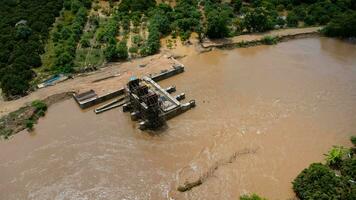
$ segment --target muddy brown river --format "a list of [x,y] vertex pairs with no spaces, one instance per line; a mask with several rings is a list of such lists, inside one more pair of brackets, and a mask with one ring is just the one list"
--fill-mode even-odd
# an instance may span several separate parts
[[[227,50],[215,50],[204,54],[188,56],[182,60],[186,67],[186,72],[168,80],[161,82],[162,86],[176,85],[178,92],[186,92],[187,100],[196,99],[197,107],[169,121],[166,129],[154,135],[139,131],[136,123],[131,122],[130,117],[119,108],[97,116],[91,110],[81,111],[72,99],[53,105],[45,118],[41,119],[32,133],[22,132],[7,141],[0,141],[0,199],[66,200],[115,199],[137,200],[182,199],[222,200],[238,199],[241,194],[250,193],[257,193],[270,199],[286,200],[294,196],[291,182],[301,170],[307,167],[310,163],[323,161],[323,154],[334,145],[350,146],[349,137],[356,134],[356,46],[339,40],[323,38],[312,38],[289,41],[273,46],[261,46],[243,49]],[[203,180],[201,185],[183,193],[176,191],[179,185],[199,179]]]

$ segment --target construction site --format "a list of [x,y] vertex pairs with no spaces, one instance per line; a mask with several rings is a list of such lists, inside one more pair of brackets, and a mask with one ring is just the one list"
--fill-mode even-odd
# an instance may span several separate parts
[[185,93],[181,93],[175,96],[170,95],[176,91],[176,86],[171,86],[167,88],[162,88],[157,82],[166,79],[184,72],[184,66],[181,64],[174,64],[171,69],[163,70],[158,74],[146,76],[139,78],[132,76],[125,87],[116,90],[104,95],[98,96],[94,90],[90,90],[79,94],[75,93],[73,97],[80,107],[80,108],[85,109],[92,107],[110,100],[111,101],[94,109],[95,114],[99,114],[115,108],[122,107],[123,112],[129,112],[132,120],[134,121],[138,121],[139,125],[139,129],[143,130],[147,129],[154,130],[159,128],[165,125],[166,121],[194,107],[195,107],[195,101],[191,100],[186,103],[179,102],[185,99]]

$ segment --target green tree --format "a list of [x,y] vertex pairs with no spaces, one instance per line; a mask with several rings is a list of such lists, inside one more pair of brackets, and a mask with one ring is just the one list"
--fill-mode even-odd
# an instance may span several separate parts
[[242,1],[240,0],[231,0],[231,2],[230,3],[233,8],[234,12],[239,12],[242,7]]
[[61,73],[71,73],[73,69],[74,64],[73,61],[73,54],[65,50],[63,52],[59,53],[55,59],[54,64],[55,70]]
[[9,72],[11,73],[6,73],[6,74],[2,76],[1,83],[2,92],[8,97],[25,94],[27,90],[28,90],[30,86],[28,80],[28,79],[23,77],[20,71],[16,72],[19,74],[15,75],[15,73]]
[[105,59],[106,57],[107,61],[112,61],[118,58],[118,52],[117,48],[115,44],[109,44],[104,51]]
[[262,7],[258,7],[256,8],[251,10],[246,14],[244,22],[247,30],[250,32],[263,32],[269,30],[273,28],[273,25],[269,17],[268,11],[264,8]]
[[229,19],[225,12],[219,12],[218,10],[214,10],[210,12],[209,11],[207,18],[207,28],[206,35],[210,38],[222,38],[228,36],[229,32],[229,30],[227,26],[229,21]]
[[19,39],[28,39],[28,38],[32,33],[32,29],[26,25],[19,25],[16,29],[16,37]]
[[158,30],[159,29],[155,27],[151,27],[149,31],[149,35],[147,40],[145,44],[142,46],[140,51],[141,55],[146,55],[144,56],[151,55],[152,55],[158,52],[160,47],[160,35]]
[[289,12],[286,21],[287,19],[287,23],[288,27],[297,27],[298,25],[298,18],[296,14],[292,11],[290,12]]

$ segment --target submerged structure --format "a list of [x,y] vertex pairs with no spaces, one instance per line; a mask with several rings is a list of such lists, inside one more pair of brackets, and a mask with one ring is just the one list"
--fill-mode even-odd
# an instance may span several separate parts
[[94,112],[97,114],[119,107],[123,107],[123,112],[130,112],[131,118],[134,121],[139,121],[139,128],[143,130],[146,129],[156,129],[165,124],[166,120],[170,119],[196,106],[194,100],[192,100],[187,103],[180,103],[181,100],[185,99],[185,95],[184,93],[174,96],[170,94],[176,91],[175,85],[164,89],[157,83],[157,82],[181,73],[184,72],[184,66],[180,65],[174,65],[171,69],[162,71],[161,73],[151,76],[146,76],[140,79],[138,78],[132,77],[127,84],[126,87],[102,96],[98,96],[93,90],[79,94],[74,94],[73,97],[82,109],[85,109],[111,99],[116,98],[116,99],[106,104],[95,109]]

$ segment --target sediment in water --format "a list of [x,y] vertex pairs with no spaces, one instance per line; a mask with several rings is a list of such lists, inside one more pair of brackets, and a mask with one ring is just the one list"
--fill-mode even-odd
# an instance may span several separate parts
[[235,152],[226,159],[220,160],[216,162],[211,166],[209,167],[207,171],[194,180],[187,181],[183,184],[178,186],[177,190],[181,192],[185,192],[191,190],[191,189],[200,185],[204,183],[209,177],[213,176],[215,171],[218,170],[219,167],[232,163],[237,160],[237,158],[244,155],[255,154],[257,151],[257,149],[243,149],[243,150]]

